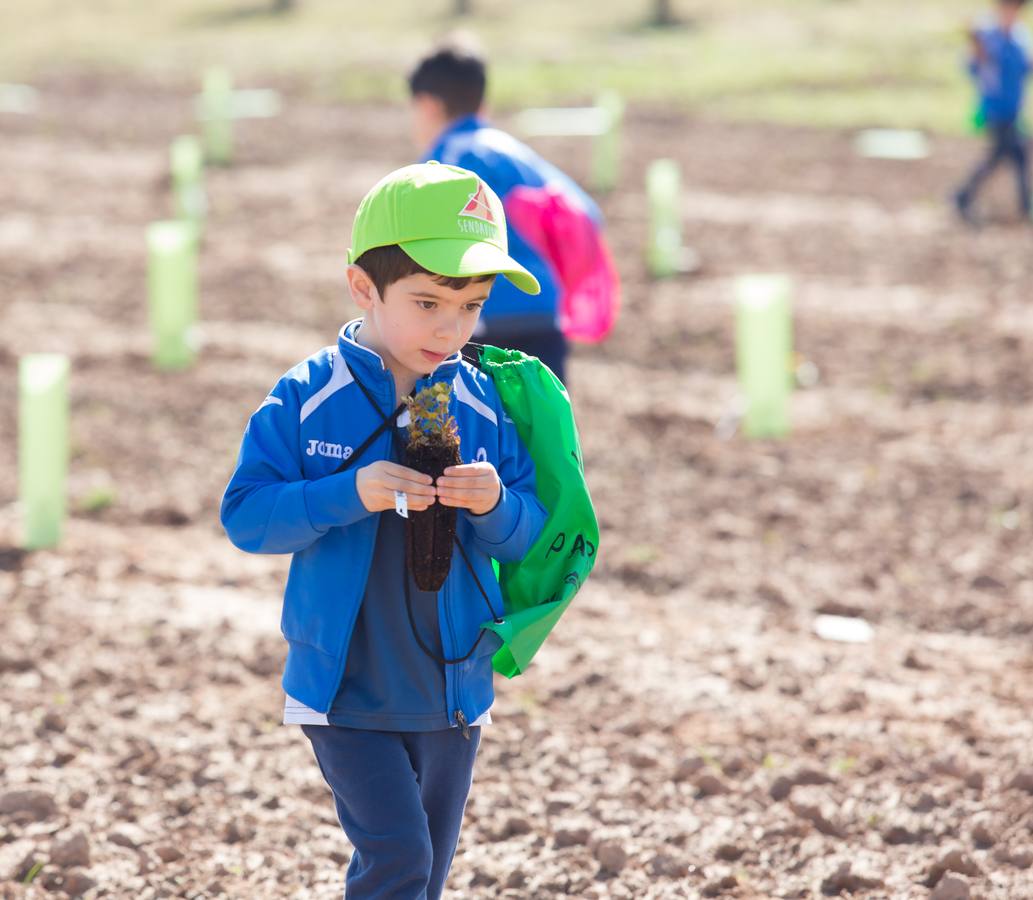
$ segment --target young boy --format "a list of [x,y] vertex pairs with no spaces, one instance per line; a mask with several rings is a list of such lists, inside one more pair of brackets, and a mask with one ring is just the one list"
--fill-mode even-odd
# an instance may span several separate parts
[[[508,255],[505,216],[499,198],[470,171],[432,163],[406,167],[386,176],[363,200],[355,217],[347,274],[350,293],[365,315],[341,328],[336,345],[322,349],[284,375],[249,420],[237,465],[222,502],[222,522],[234,545],[254,553],[293,553],[280,626],[289,646],[282,684],[287,695],[284,722],[301,724],[336,802],[339,821],[355,849],[347,875],[347,898],[439,898],[455,851],[479,740],[493,697],[491,657],[501,642],[481,626],[504,610],[491,562],[522,559],[540,532],[546,515],[535,495],[534,468],[487,375],[460,358],[498,273],[524,292],[537,293],[537,280]],[[451,386],[450,413],[458,424],[462,464],[448,468],[437,481],[396,461],[409,416],[399,399],[438,381]],[[448,577],[439,593],[419,591],[406,567],[403,511],[426,510],[434,502],[458,509],[456,536],[465,554],[454,553]]]
[[[602,218],[597,205],[572,180],[512,136],[488,125],[483,117],[487,73],[483,59],[472,51],[446,45],[421,59],[409,76],[414,138],[425,160],[433,159],[473,170],[502,198],[509,220],[510,250],[514,259],[533,273],[542,289],[532,302],[521,296],[513,284],[501,281],[495,285],[475,338],[482,342],[523,351],[542,360],[564,382],[568,343],[559,321],[564,292],[578,289],[569,276],[575,272],[578,283],[594,292],[589,302],[617,304],[616,274],[600,230]],[[529,225],[541,221],[541,211],[547,208],[552,219],[562,210],[562,240],[546,235],[551,223],[543,223],[545,230]],[[565,249],[578,259],[562,259]]]
[[980,95],[978,118],[985,123],[990,143],[989,152],[954,195],[954,202],[960,216],[971,225],[979,224],[973,209],[974,201],[980,186],[1001,162],[1008,161],[1015,167],[1020,207],[1026,219],[1030,219],[1031,205],[1027,143],[1020,124],[1025,82],[1030,70],[1030,58],[1028,37],[1018,20],[1026,0],[998,0],[996,20],[969,32],[972,49],[969,68]]

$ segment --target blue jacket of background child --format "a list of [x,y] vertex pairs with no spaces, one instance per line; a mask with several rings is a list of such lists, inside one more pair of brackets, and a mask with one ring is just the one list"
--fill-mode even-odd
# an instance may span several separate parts
[[[252,416],[245,431],[237,465],[222,500],[221,520],[234,545],[251,553],[293,553],[284,599],[281,630],[289,645],[282,685],[288,695],[320,713],[329,711],[345,669],[350,639],[365,591],[377,532],[378,514],[367,512],[356,490],[356,471],[369,463],[392,457],[392,429],[387,429],[347,471],[332,474],[383,421],[353,379],[359,378],[387,415],[398,406],[393,379],[378,354],[352,340],[357,319],[342,328],[336,346],[326,347],[287,372]],[[487,460],[495,466],[503,486],[497,507],[481,517],[459,510],[456,532],[495,611],[503,615],[502,597],[490,560],[517,561],[527,553],[543,526],[546,515],[535,494],[534,465],[503,409],[490,377],[455,354],[416,384],[416,390],[441,380],[453,385],[450,412],[457,422],[463,463]],[[483,598],[458,551],[437,600],[443,652],[449,660],[467,653],[490,617]],[[448,722],[459,723],[458,710],[470,724],[491,706],[494,698],[490,657],[498,642],[484,638],[467,661],[445,666]]]
[[[436,160],[444,164],[460,166],[476,173],[496,192],[505,205],[510,191],[519,186],[534,188],[549,185],[560,188],[575,207],[581,209],[601,228],[602,217],[597,205],[574,181],[513,136],[490,126],[477,116],[467,116],[454,121],[440,136],[421,162]],[[541,292],[533,297],[521,292],[506,279],[498,278],[480,318],[487,327],[521,331],[552,330],[557,328],[558,304],[561,287],[555,271],[511,224],[508,230],[509,254],[535,276],[541,286]]]
[[1028,36],[1026,30],[1017,26],[1008,32],[995,23],[977,29],[977,36],[987,56],[984,62],[973,57],[969,62],[969,69],[979,92],[981,117],[989,124],[1009,124],[1015,122],[1022,111],[1025,81],[1030,71],[1030,57]]

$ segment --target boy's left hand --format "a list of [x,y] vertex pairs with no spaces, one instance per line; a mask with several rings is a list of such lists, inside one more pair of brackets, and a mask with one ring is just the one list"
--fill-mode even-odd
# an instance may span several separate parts
[[482,515],[492,510],[498,502],[501,491],[501,483],[496,470],[491,463],[486,461],[447,467],[436,482],[438,501],[444,505],[465,508],[475,515]]

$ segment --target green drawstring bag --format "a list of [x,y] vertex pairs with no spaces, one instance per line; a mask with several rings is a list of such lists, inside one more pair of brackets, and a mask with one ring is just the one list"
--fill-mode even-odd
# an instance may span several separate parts
[[567,390],[556,376],[540,361],[521,352],[486,345],[480,348],[479,365],[493,380],[504,407],[535,464],[537,496],[548,514],[542,533],[522,561],[497,565],[505,612],[500,623],[486,622],[482,627],[496,633],[504,643],[492,658],[493,669],[509,679],[523,672],[587,578],[595,562],[599,537],[598,525],[584,475],[580,444]]

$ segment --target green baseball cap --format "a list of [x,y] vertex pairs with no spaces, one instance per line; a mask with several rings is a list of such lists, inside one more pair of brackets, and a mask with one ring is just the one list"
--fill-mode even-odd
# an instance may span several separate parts
[[433,161],[404,167],[387,175],[370,190],[359,205],[352,229],[352,246],[348,252],[348,263],[353,263],[366,251],[376,247],[396,244],[417,264],[435,274],[451,277],[464,277],[503,274],[524,293],[539,294],[540,286],[536,278],[508,254],[507,228],[502,202],[493,190],[471,171]]

